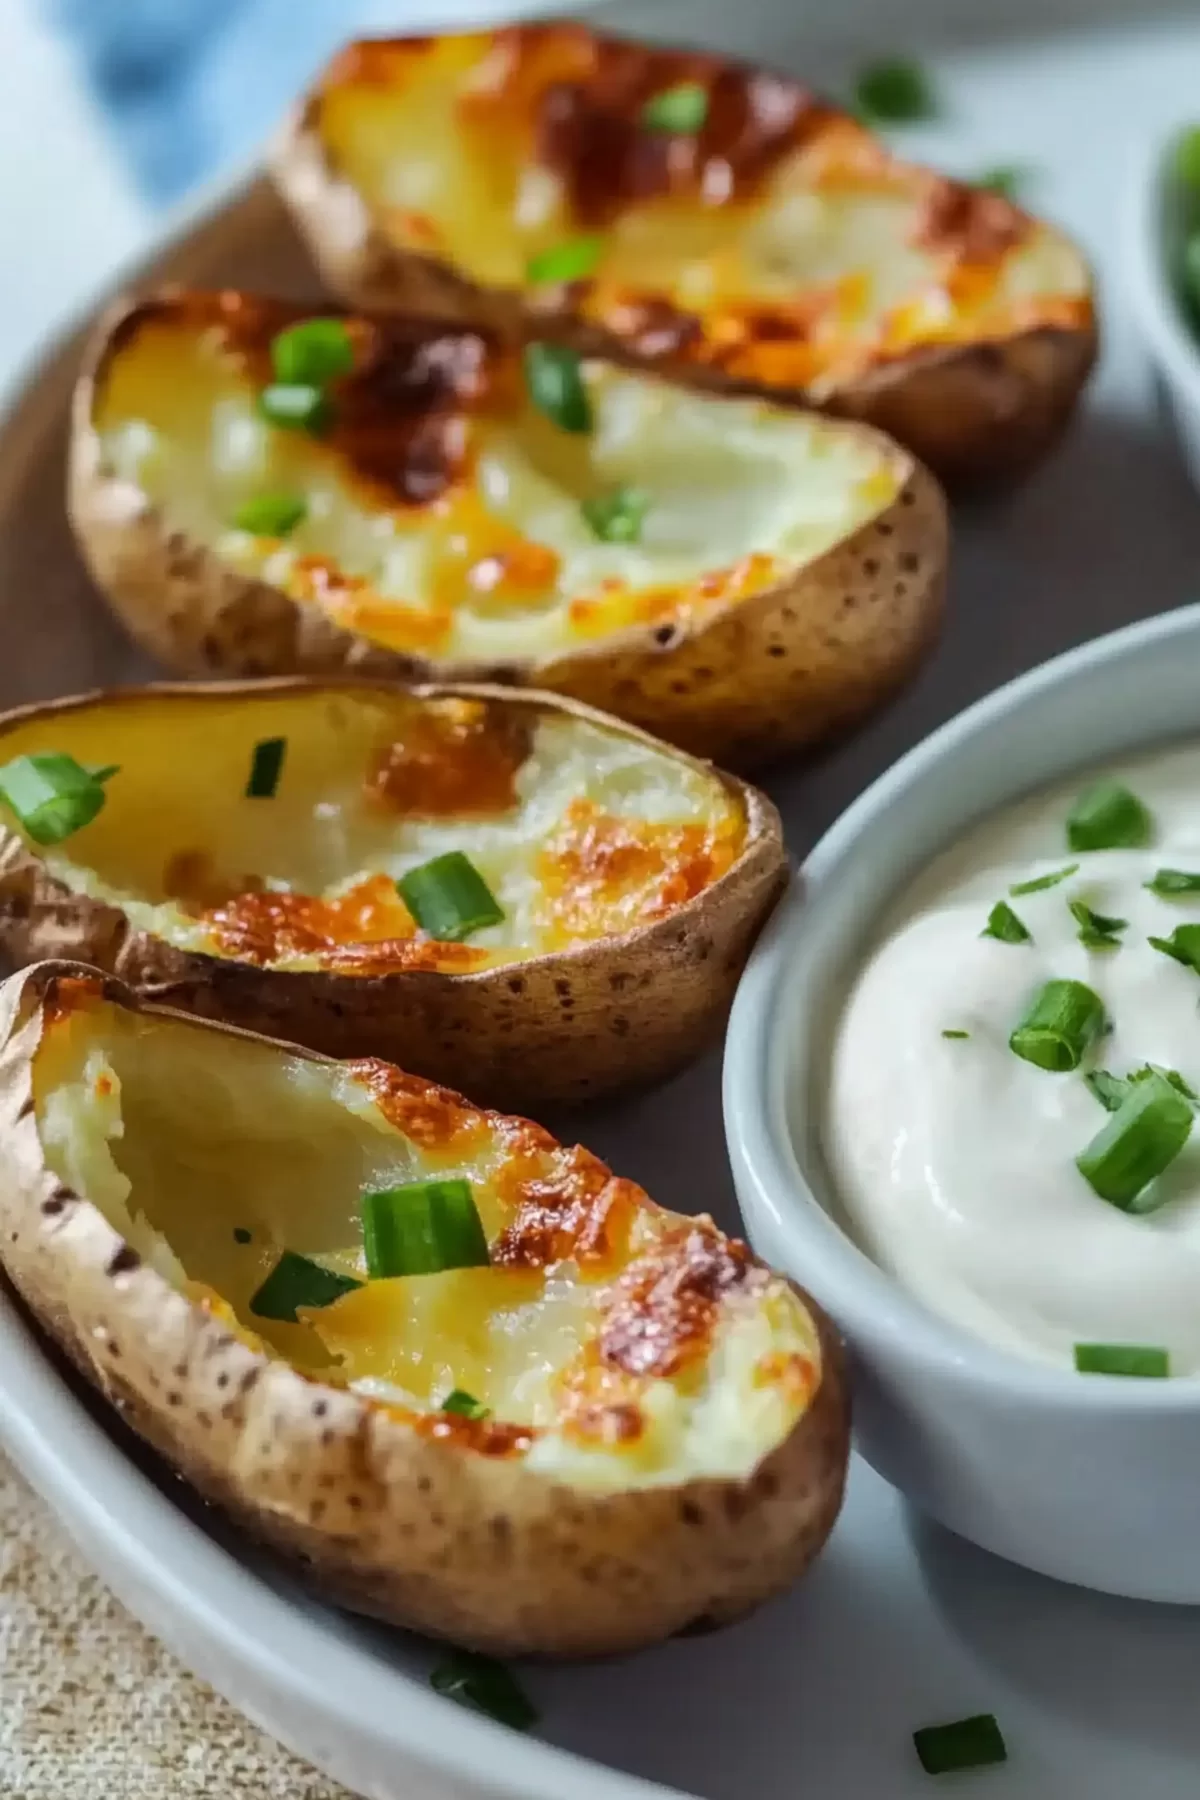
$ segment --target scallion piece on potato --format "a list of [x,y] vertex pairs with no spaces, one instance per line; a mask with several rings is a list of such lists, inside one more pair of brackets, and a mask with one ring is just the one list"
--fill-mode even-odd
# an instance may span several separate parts
[[1108,1122],[1076,1159],[1076,1166],[1098,1196],[1123,1211],[1142,1214],[1156,1210],[1163,1197],[1146,1193],[1152,1183],[1182,1151],[1191,1133],[1195,1115],[1194,1105],[1166,1077],[1151,1069],[1134,1080]]
[[1079,797],[1067,818],[1067,835],[1069,848],[1076,851],[1096,851],[1113,848],[1138,847],[1148,842],[1151,835],[1153,822],[1144,804],[1123,784],[1110,780],[1101,780],[1090,786]]
[[331,1304],[343,1295],[364,1285],[359,1280],[328,1269],[304,1256],[285,1250],[272,1270],[251,1298],[248,1310],[258,1318],[297,1323],[300,1307],[322,1308]]
[[469,1181],[461,1178],[418,1182],[362,1194],[364,1249],[369,1276],[378,1279],[437,1273],[451,1269],[487,1266],[490,1260],[487,1242]]
[[526,267],[526,279],[534,285],[565,283],[586,278],[595,271],[603,251],[604,239],[595,233],[568,239],[531,257]]
[[397,882],[398,891],[419,927],[433,939],[450,942],[461,941],[481,929],[501,922],[505,914],[481,875],[463,852],[451,851],[407,871]]
[[685,81],[663,90],[646,102],[641,115],[642,124],[650,130],[676,134],[695,134],[703,128],[709,113],[709,95],[701,83],[692,81]]
[[542,341],[532,341],[524,347],[523,364],[527,388],[534,405],[564,431],[576,434],[586,434],[593,428],[593,410],[583,379],[579,354],[567,347]]
[[307,512],[307,502],[302,496],[279,493],[259,495],[244,502],[235,511],[232,522],[235,528],[256,536],[283,538],[305,519]]
[[515,1729],[528,1731],[537,1721],[538,1713],[506,1665],[480,1653],[455,1650],[431,1674],[431,1684],[436,1692],[464,1703]]
[[114,764],[93,772],[82,766],[70,755],[50,752],[19,756],[0,768],[0,793],[31,840],[41,845],[51,845],[63,841],[94,819],[105,804],[105,782],[119,770]]
[[1067,1072],[1078,1067],[1087,1048],[1103,1032],[1105,1019],[1103,1003],[1098,995],[1083,983],[1069,980],[1053,980],[1044,985],[1026,1014],[1009,1037],[1010,1049],[1024,1060],[1050,1072]]
[[305,431],[318,435],[327,429],[332,420],[332,407],[322,388],[311,384],[272,383],[259,394],[259,410],[270,423],[285,429]]
[[301,321],[279,332],[271,342],[271,359],[276,382],[286,385],[310,385],[321,387],[329,381],[352,372],[354,361],[353,345],[345,321],[330,317],[318,317]]
[[994,1714],[982,1714],[941,1725],[922,1728],[913,1733],[914,1745],[923,1769],[929,1774],[940,1774],[1007,1761],[1007,1748]]
[[1130,1345],[1081,1343],[1074,1346],[1074,1361],[1076,1370],[1081,1372],[1133,1377],[1167,1378],[1170,1372],[1168,1351],[1160,1347]]
[[259,741],[254,748],[250,772],[245,790],[245,798],[273,798],[277,791],[286,754],[286,738],[276,737]]
[[465,1390],[456,1388],[450,1391],[441,1403],[440,1410],[445,1413],[450,1413],[462,1416],[475,1421],[484,1419],[490,1416],[490,1409]]
[[596,537],[602,541],[627,543],[638,541],[649,504],[649,496],[635,487],[621,486],[607,493],[586,498],[581,502],[581,512]]

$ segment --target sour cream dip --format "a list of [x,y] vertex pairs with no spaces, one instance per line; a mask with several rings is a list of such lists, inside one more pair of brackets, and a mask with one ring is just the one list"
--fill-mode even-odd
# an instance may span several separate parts
[[[836,1020],[823,1125],[824,1149],[845,1227],[869,1255],[930,1309],[993,1344],[1048,1364],[1087,1368],[1091,1349],[1150,1348],[1156,1355],[1118,1373],[1200,1374],[1200,1119],[1188,1094],[1200,1094],[1200,745],[1163,750],[1073,779],[986,819],[930,865],[891,911]],[[1066,1047],[1035,1032],[1017,1040],[1052,1064],[1078,1054],[1076,1067],[1046,1066],[1015,1051],[1010,1040],[1052,982],[1081,984],[1051,993],[1070,1000]],[[1125,840],[1109,848],[1081,848],[1087,837]],[[1085,792],[1091,797],[1077,814],[1073,846],[1067,827]],[[1127,1102],[1142,1088],[1141,1122]],[[1106,1130],[1120,1142],[1094,1143]],[[1161,1170],[1141,1182],[1141,1166]]]

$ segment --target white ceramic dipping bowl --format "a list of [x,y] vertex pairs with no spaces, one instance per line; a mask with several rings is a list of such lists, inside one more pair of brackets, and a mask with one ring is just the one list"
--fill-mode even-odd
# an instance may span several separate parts
[[1125,252],[1123,261],[1126,283],[1138,323],[1160,380],[1163,398],[1173,420],[1182,454],[1194,483],[1200,487],[1200,347],[1189,328],[1170,276],[1171,167],[1178,143],[1185,130],[1200,121],[1200,103],[1195,118],[1159,134],[1139,151],[1132,168],[1125,219]]
[[932,857],[988,812],[1064,775],[1157,743],[1200,735],[1200,605],[1107,636],[1042,666],[959,715],[903,758],[860,797],[819,843],[764,933],[743,976],[731,1017],[724,1068],[725,1121],[734,1175],[748,1234],[760,1253],[811,1289],[848,1338],[855,1366],[857,1443],[873,1467],[937,1520],[991,1551],[1059,1579],[1145,1600],[1200,1603],[1200,1378],[1151,1381],[1059,1371],[997,1349],[929,1311],[863,1254],[836,1221],[836,1198],[819,1149],[829,1043],[842,1001],[886,907]]

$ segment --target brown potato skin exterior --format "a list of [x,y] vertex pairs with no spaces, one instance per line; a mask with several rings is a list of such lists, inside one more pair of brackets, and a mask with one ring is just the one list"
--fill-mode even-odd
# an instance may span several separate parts
[[213,551],[172,529],[138,489],[105,472],[92,419],[96,384],[134,309],[123,304],[100,329],[75,395],[68,479],[69,517],[90,572],[130,635],[165,667],[179,673],[241,676],[366,674],[416,681],[492,682],[551,689],[618,715],[697,755],[736,769],[750,768],[835,735],[877,707],[913,673],[933,639],[942,615],[949,533],[944,496],[933,476],[891,443],[886,447],[903,480],[890,506],[790,578],[747,599],[718,606],[696,624],[647,623],[565,655],[517,663],[467,665],[405,655],[335,626],[317,605],[297,603],[280,590],[225,566]]
[[510,337],[544,336],[566,342],[581,351],[669,376],[683,385],[759,396],[782,404],[815,407],[872,425],[905,446],[955,492],[1001,487],[1020,479],[1047,455],[1065,429],[1099,352],[1094,313],[1086,328],[1037,327],[1003,338],[904,354],[826,395],[742,382],[677,358],[638,355],[625,341],[590,322],[540,311],[516,292],[484,290],[435,257],[400,249],[381,232],[355,188],[330,165],[318,136],[315,98],[297,107],[270,148],[269,171],[327,285],[346,303],[361,310],[421,314],[488,327]]
[[[72,891],[53,877],[34,850],[0,818],[0,951],[17,969],[50,957],[70,957],[115,975],[165,1005],[279,1037],[335,1057],[378,1056],[507,1110],[587,1100],[658,1081],[693,1059],[718,1035],[751,946],[787,879],[780,816],[765,794],[715,770],[710,774],[741,802],[747,821],[746,847],[732,868],[693,900],[654,924],[574,949],[463,975],[410,969],[378,976],[276,971],[221,957],[185,951],[134,928],[120,909]],[[149,693],[223,697],[321,689],[321,683],[288,679],[264,683],[162,684],[34,705],[0,717],[0,745],[7,725],[97,703],[116,705]],[[461,685],[416,688],[416,694],[473,697],[588,719],[591,709],[557,695]],[[598,725],[646,742],[655,755],[679,758],[680,754],[617,721],[599,717]]]
[[[490,1653],[582,1658],[632,1650],[684,1631],[731,1622],[792,1582],[820,1551],[840,1509],[848,1454],[849,1413],[842,1348],[821,1309],[797,1288],[820,1333],[822,1364],[819,1388],[789,1436],[744,1480],[699,1480],[676,1486],[596,1496],[535,1474],[518,1458],[493,1458],[424,1436],[387,1409],[346,1390],[330,1388],[254,1351],[139,1261],[92,1203],[61,1188],[43,1163],[32,1103],[31,1064],[41,1033],[40,999],[53,976],[88,972],[59,962],[23,972],[0,986],[0,1222],[5,1268],[39,1323],[132,1426],[196,1488],[259,1539],[302,1565],[305,1576],[335,1603]],[[108,982],[110,999],[153,1014],[121,982]]]

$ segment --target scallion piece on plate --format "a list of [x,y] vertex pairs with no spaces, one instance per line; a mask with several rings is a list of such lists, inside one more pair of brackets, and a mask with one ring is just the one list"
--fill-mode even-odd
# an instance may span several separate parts
[[998,194],[1011,201],[1017,201],[1030,180],[1031,172],[1027,165],[1010,164],[994,166],[980,173],[974,179],[974,185]]
[[407,871],[397,882],[398,891],[419,927],[432,938],[442,941],[459,941],[484,928],[502,922],[504,913],[481,875],[463,852],[451,851]]
[[604,249],[603,236],[592,234],[568,239],[531,257],[526,267],[526,280],[532,284],[560,284],[585,279],[596,270]]
[[441,1412],[459,1415],[475,1421],[487,1418],[491,1411],[467,1391],[456,1388],[446,1395],[440,1406]]
[[454,1650],[431,1673],[431,1685],[437,1693],[464,1703],[517,1730],[528,1730],[537,1722],[538,1714],[514,1676],[504,1664],[480,1653]]
[[1175,927],[1169,938],[1152,936],[1147,940],[1152,947],[1194,971],[1200,972],[1200,924],[1184,924]]
[[649,495],[633,486],[620,486],[605,494],[585,498],[581,503],[581,512],[594,535],[602,541],[620,543],[638,542],[649,503]]
[[114,764],[92,772],[66,753],[45,752],[19,756],[0,768],[0,794],[30,839],[43,846],[59,843],[91,822],[105,805],[105,782],[119,770]]
[[944,1039],[957,1040],[963,1040],[968,1039],[970,1034],[966,1030],[949,1028],[943,1030],[941,1034]]
[[677,134],[694,134],[699,132],[706,122],[709,110],[709,96],[703,85],[693,81],[684,81],[660,92],[647,101],[642,110],[641,119],[643,125],[653,131]]
[[987,923],[980,936],[993,938],[1008,944],[1032,942],[1030,932],[1010,906],[1003,900],[996,903],[989,914]]
[[576,352],[564,346],[541,341],[526,344],[523,355],[523,365],[527,389],[534,406],[563,430],[577,435],[590,432],[593,422],[592,407],[582,375],[581,360]]
[[1089,1090],[1108,1113],[1116,1112],[1123,1103],[1129,1091],[1129,1083],[1106,1070],[1098,1069],[1086,1073],[1083,1078]]
[[298,1307],[322,1308],[331,1304],[344,1294],[362,1286],[360,1280],[328,1269],[304,1256],[286,1250],[251,1298],[248,1309],[255,1317],[293,1323],[298,1321]]
[[1123,847],[1138,847],[1148,842],[1152,831],[1151,815],[1141,801],[1124,785],[1111,780],[1103,780],[1093,784],[1079,796],[1067,818],[1067,834],[1069,849],[1077,851],[1095,851]]
[[285,758],[287,741],[284,737],[260,740],[254,747],[250,772],[245,790],[245,798],[273,798],[277,790]]
[[1018,1056],[1040,1068],[1053,1072],[1067,1072],[1078,1067],[1087,1048],[1102,1033],[1105,1023],[1104,1007],[1100,997],[1083,983],[1070,980],[1051,980],[1041,989],[1029,1010],[1010,1036],[1010,1047]]
[[1161,897],[1171,897],[1194,894],[1200,896],[1200,873],[1173,869],[1159,869],[1151,880],[1144,884],[1148,890]]
[[371,1278],[379,1279],[434,1273],[457,1268],[488,1266],[488,1245],[469,1182],[461,1177],[412,1183],[389,1189],[364,1192],[361,1201],[366,1263]]
[[1193,1128],[1195,1106],[1157,1071],[1152,1070],[1130,1083],[1125,1097],[1100,1132],[1076,1158],[1076,1166],[1098,1196],[1121,1210],[1138,1214],[1154,1211],[1163,1199],[1146,1191],[1182,1151]]
[[1018,897],[1052,888],[1077,872],[1080,866],[1077,862],[1058,870],[1014,885],[1009,890],[1010,897]]
[[271,342],[271,359],[276,382],[285,385],[308,385],[321,387],[331,380],[351,372],[354,365],[353,345],[346,323],[339,318],[316,317],[298,322],[277,334]]
[[1119,934],[1127,928],[1129,921],[1099,914],[1081,900],[1068,901],[1069,910],[1080,928],[1078,935],[1079,941],[1088,949],[1107,950],[1119,947]]
[[1200,197],[1200,127],[1194,126],[1182,132],[1176,143],[1174,160],[1176,177],[1185,187],[1194,189]]
[[943,1725],[922,1728],[913,1733],[913,1740],[922,1768],[929,1774],[939,1774],[1003,1762],[1007,1759],[1007,1750],[998,1722],[993,1714],[981,1714]]
[[885,124],[917,122],[934,118],[939,110],[937,95],[929,76],[919,64],[908,59],[890,58],[871,63],[860,71],[855,88],[855,102],[858,111],[866,120]]
[[269,422],[284,429],[301,430],[317,435],[327,429],[332,420],[332,407],[322,388],[311,384],[293,384],[275,383],[263,389],[258,398],[259,410]]
[[1074,1346],[1074,1362],[1078,1372],[1133,1377],[1166,1378],[1170,1374],[1168,1350],[1159,1347],[1130,1345],[1081,1343]]
[[233,525],[237,529],[257,536],[279,538],[285,537],[303,521],[307,512],[307,503],[302,496],[279,493],[259,495],[246,501],[238,507],[233,516]]

